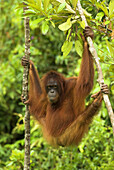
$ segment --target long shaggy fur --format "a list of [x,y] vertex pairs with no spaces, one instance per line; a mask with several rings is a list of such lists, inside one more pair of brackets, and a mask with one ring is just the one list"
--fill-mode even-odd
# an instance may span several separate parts
[[[54,145],[55,146],[60,146],[58,145],[65,146],[71,145],[73,144],[78,145],[84,135],[88,130],[88,127],[91,122],[94,115],[95,115],[101,104],[101,100],[100,99],[96,100],[87,108],[85,108],[85,99],[86,97],[90,92],[93,86],[94,73],[93,60],[88,48],[87,42],[84,39],[84,48],[82,61],[80,70],[79,77],[66,78],[62,75],[59,73],[55,71],[51,71],[45,74],[41,80],[40,79],[38,75],[38,73],[34,66],[34,65],[30,60],[30,80],[29,101],[30,111],[33,115],[38,121],[41,125],[43,132],[44,136],[50,144]],[[52,104],[48,101],[46,92],[45,88],[47,83],[51,78],[54,80],[56,80],[59,86],[60,90],[60,95],[59,93],[60,98],[58,102],[56,104]],[[97,102],[97,105],[95,105],[95,102]]]

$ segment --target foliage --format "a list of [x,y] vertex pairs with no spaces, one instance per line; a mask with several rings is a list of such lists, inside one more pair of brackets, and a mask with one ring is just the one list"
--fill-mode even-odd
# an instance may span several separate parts
[[[24,32],[22,15],[23,11],[22,9],[15,6],[23,7],[19,0],[9,1],[1,0],[1,20],[0,29],[2,34],[0,56],[1,56],[0,61],[0,169],[9,169],[13,170],[18,169],[23,169],[24,157],[24,113],[25,109],[20,99],[22,82],[22,75],[23,69],[21,66],[21,58],[24,54]],[[53,69],[58,71],[69,77],[69,76],[78,75],[81,59],[82,48],[80,34],[84,25],[81,21],[77,10],[76,15],[72,12],[76,9],[76,1],[72,0],[67,0],[65,3],[64,0],[55,1],[49,0],[51,1],[39,1],[29,0],[27,5],[31,6],[27,15],[31,16],[30,26],[31,28],[31,57],[38,69],[41,77],[46,72]],[[114,169],[114,140],[112,134],[112,130],[110,122],[104,102],[98,116],[96,116],[90,128],[89,133],[83,140],[78,147],[61,148],[53,148],[47,144],[43,137],[40,129],[36,121],[31,118],[31,169],[56,169],[54,170],[61,169],[90,169],[94,170],[101,169],[110,170]],[[112,106],[114,105],[113,101],[114,79],[113,74],[114,70],[113,65],[113,58],[114,54],[112,33],[113,27],[113,1],[108,1],[84,0],[82,5],[90,26],[92,26],[95,30],[95,36],[94,43],[100,60],[105,81],[105,83],[109,85],[110,95],[109,95]],[[99,88],[97,81],[97,72],[95,72],[95,83],[92,93],[98,92]],[[64,30],[64,25],[67,24],[68,30]],[[87,105],[90,100],[90,96],[87,96]],[[76,26],[78,29],[76,36],[75,34]],[[58,27],[63,29],[58,29]]]
[[[55,29],[55,25],[56,26],[62,31],[66,32],[67,36],[66,39],[70,45],[67,47],[68,51],[67,53],[63,51],[62,51],[64,56],[68,55],[72,48],[71,44],[73,40],[76,41],[78,35],[78,37],[80,42],[78,43],[81,43],[80,38],[80,32],[82,32],[82,30],[78,29],[78,33],[75,29],[76,25],[80,28],[85,28],[85,22],[80,19],[79,13],[76,7],[78,1],[76,0],[53,0],[49,1],[41,0],[36,1],[34,0],[25,0],[25,1],[29,8],[26,15],[30,15],[37,16],[37,19],[33,21],[33,23],[37,28],[38,24],[42,24],[42,33],[45,35],[48,31],[51,24]],[[114,1],[112,0],[111,0],[109,4],[105,1],[97,2],[97,0],[91,0],[90,2],[85,2],[85,6],[87,3],[90,5],[96,8],[96,12],[94,13],[95,17],[96,18],[92,18],[92,15],[85,10],[85,7],[83,10],[85,16],[87,17],[88,21],[94,23],[95,25],[94,27],[98,29],[99,31],[101,30],[97,27],[105,28],[100,31],[107,35],[112,36],[114,34],[110,35],[112,31],[113,27],[112,26],[114,14]],[[114,53],[113,44],[106,41],[110,52],[111,57],[113,57]],[[75,48],[77,53],[80,54],[81,47],[79,48]],[[106,28],[110,28],[109,31],[108,29],[106,30]],[[22,4],[20,4],[20,7],[22,7]]]

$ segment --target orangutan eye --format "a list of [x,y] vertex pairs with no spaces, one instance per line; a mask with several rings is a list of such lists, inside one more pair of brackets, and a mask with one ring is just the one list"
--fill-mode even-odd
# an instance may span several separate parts
[[55,84],[54,88],[56,89],[57,87]]
[[50,91],[51,87],[51,86],[47,86],[47,87]]

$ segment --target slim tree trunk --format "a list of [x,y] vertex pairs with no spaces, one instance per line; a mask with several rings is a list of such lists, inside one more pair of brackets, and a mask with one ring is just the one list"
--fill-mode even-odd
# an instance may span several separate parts
[[[89,49],[93,56],[95,60],[96,65],[98,73],[98,82],[100,86],[101,87],[104,82],[102,71],[99,60],[97,53],[94,46],[91,38],[89,36],[87,39],[89,45]],[[108,112],[111,122],[113,130],[113,135],[114,133],[114,115],[111,105],[110,101],[107,94],[103,94],[103,96]],[[78,10],[82,19],[82,21],[86,22],[85,23],[85,26],[88,26],[86,19],[83,13],[82,6],[81,8],[80,0],[78,0],[78,3],[77,4]]]
[[[26,103],[25,107],[26,111],[25,112],[25,151],[24,166],[24,170],[29,170],[30,168],[30,115],[28,106]],[[24,19],[25,35],[25,59],[26,57],[29,61],[30,55],[30,34],[29,21],[29,17],[25,17]],[[22,92],[25,99],[25,102],[28,98],[28,80],[29,68],[27,65],[25,68],[24,66],[23,81],[23,88]],[[27,9],[27,7],[24,7],[24,14]]]

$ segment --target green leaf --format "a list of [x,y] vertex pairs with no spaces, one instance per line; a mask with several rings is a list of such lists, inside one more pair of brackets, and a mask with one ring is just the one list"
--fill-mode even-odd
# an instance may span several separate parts
[[62,48],[61,49],[62,52],[64,52],[68,46],[68,41],[65,41],[63,44]]
[[89,13],[84,9],[83,8],[83,12],[86,17],[91,17],[91,14]]
[[40,7],[34,3],[35,4],[29,3],[27,3],[28,5],[29,6],[36,10],[41,11]]
[[44,16],[43,18],[39,18],[33,21],[31,21],[31,24],[35,25],[39,23],[45,19]]
[[42,32],[44,35],[48,32],[49,28],[49,27],[46,21],[44,23],[43,21],[42,28]]
[[79,21],[80,26],[84,29],[85,29],[85,21]]
[[11,99],[14,99],[15,95],[15,93],[14,92],[10,92],[9,95]]
[[108,17],[108,11],[106,6],[103,2],[103,4],[97,4],[97,5],[101,10],[102,8],[102,10]]
[[76,8],[76,7],[78,0],[72,0],[72,3],[75,10]]
[[114,73],[114,64],[112,64],[109,68],[110,71]]
[[72,48],[73,42],[65,41],[61,49],[62,53],[63,51],[63,56],[67,56],[70,52]]
[[76,13],[71,7],[69,4],[67,4],[65,0],[55,0],[58,2],[62,4],[62,3],[66,3],[66,11],[67,9],[70,13],[74,13],[75,14]]
[[37,28],[39,23],[45,19],[44,16],[43,18],[39,18],[33,21],[31,19],[30,24],[31,29],[33,29]]
[[108,25],[110,22],[110,20],[108,20],[103,23],[106,25]]
[[91,0],[92,4],[95,4],[96,2],[96,0]]
[[103,19],[104,13],[103,12],[99,12],[96,17],[95,19],[101,21],[102,17]]
[[41,9],[41,0],[36,0],[37,2],[37,6],[38,4],[39,9]]
[[66,5],[66,3],[61,3],[63,4],[60,4],[57,10],[57,13],[61,12],[65,7]]
[[32,9],[27,9],[29,10],[25,11],[25,16],[36,15],[37,12],[36,11]]
[[17,9],[25,7],[26,6],[22,3],[18,3],[18,6],[14,9]]
[[44,0],[44,10],[46,11],[48,7],[49,3],[50,0]]
[[65,31],[69,29],[72,25],[71,20],[70,22],[71,18],[68,18],[67,21],[58,26],[59,29],[63,31]]
[[112,0],[111,2],[110,0],[109,7],[109,13],[110,19],[114,13],[114,0]]
[[110,42],[106,40],[107,45],[110,52],[111,57],[113,58],[114,56],[114,50],[110,43],[108,43]]
[[111,88],[112,91],[114,91],[114,85],[112,85]]
[[53,27],[55,28],[55,23],[52,21],[50,21]]
[[83,49],[83,47],[80,41],[78,40],[76,41],[75,42],[75,47],[76,51],[78,54],[78,55],[82,57]]

